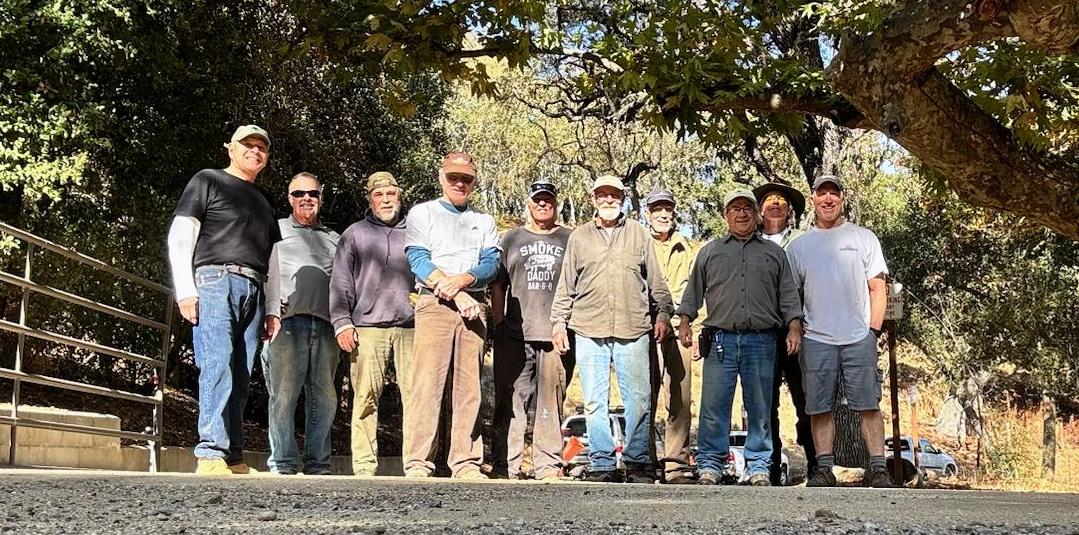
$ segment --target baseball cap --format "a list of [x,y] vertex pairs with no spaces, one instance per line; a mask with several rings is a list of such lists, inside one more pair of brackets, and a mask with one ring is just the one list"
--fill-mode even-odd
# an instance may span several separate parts
[[732,201],[739,199],[746,199],[753,205],[754,209],[759,209],[756,199],[750,191],[746,190],[736,190],[727,194],[724,199],[723,205],[724,211]]
[[645,199],[645,205],[649,206],[657,202],[668,202],[672,204],[676,204],[672,193],[665,188],[657,184]]
[[817,177],[812,186],[812,190],[815,191],[821,186],[826,183],[832,183],[841,191],[845,190],[843,183],[840,178],[834,175],[822,175]]
[[242,125],[236,129],[229,142],[238,142],[250,136],[256,136],[261,137],[269,146],[270,142],[270,139],[267,132],[257,125]]
[[611,175],[605,175],[599,177],[594,181],[591,190],[594,191],[601,187],[607,186],[615,188],[621,191],[625,190],[622,180],[619,177]]
[[466,152],[449,152],[443,157],[441,168],[443,172],[447,175],[455,174],[468,176],[474,178],[477,176],[477,170],[474,158]]
[[768,183],[753,189],[753,192],[759,205],[769,193],[778,192],[784,196],[788,201],[798,217],[804,213],[806,203],[804,195],[798,190],[792,187],[778,183]]
[[553,196],[557,196],[557,189],[555,185],[544,179],[538,179],[529,186],[529,197],[533,198],[538,194],[543,193],[547,193]]
[[380,171],[372,174],[368,177],[367,184],[367,191],[370,192],[379,188],[391,186],[398,187],[398,183],[395,178],[390,172]]

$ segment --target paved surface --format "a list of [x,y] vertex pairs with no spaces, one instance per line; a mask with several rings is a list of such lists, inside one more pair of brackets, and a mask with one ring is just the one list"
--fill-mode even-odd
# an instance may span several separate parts
[[1079,495],[974,491],[712,487],[565,483],[416,481],[391,478],[237,476],[205,479],[190,475],[127,475],[97,472],[0,470],[0,530],[30,533],[382,533],[810,533],[1079,533]]

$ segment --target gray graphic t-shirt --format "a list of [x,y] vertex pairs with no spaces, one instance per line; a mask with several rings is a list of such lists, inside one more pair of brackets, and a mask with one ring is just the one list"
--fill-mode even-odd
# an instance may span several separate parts
[[563,258],[571,231],[561,226],[549,234],[537,234],[522,226],[504,233],[501,243],[502,252],[500,278],[509,283],[507,294],[507,309],[504,323],[499,327],[517,338],[530,341],[550,341],[552,329],[550,318],[551,306],[563,263]]

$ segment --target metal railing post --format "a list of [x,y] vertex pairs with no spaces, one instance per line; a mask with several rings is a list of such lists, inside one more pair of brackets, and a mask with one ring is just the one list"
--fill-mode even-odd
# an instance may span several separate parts
[[[18,409],[20,402],[20,393],[21,381],[17,378],[13,380],[11,417],[12,421],[10,427],[8,464],[13,467],[16,463],[18,414]],[[22,362],[25,350],[25,335],[21,333],[17,335],[17,344],[13,369],[17,373],[22,372]],[[20,306],[19,326],[27,327],[28,304],[30,293],[29,288],[23,288]],[[24,279],[31,280],[31,267],[34,244],[27,243],[27,248],[24,267]]]
[[153,370],[153,379],[155,387],[154,395],[156,402],[153,408],[153,428],[151,432],[158,439],[150,442],[149,446],[150,452],[150,472],[156,472],[160,470],[160,462],[161,446],[163,442],[164,424],[164,413],[163,409],[164,395],[164,387],[167,375],[167,360],[171,346],[171,335],[174,310],[175,306],[173,297],[170,292],[166,297],[165,324],[167,328],[163,333],[163,338],[160,357],[161,365]]

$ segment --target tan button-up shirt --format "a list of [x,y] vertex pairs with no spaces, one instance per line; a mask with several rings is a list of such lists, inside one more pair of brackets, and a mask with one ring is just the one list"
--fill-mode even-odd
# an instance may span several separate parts
[[[663,241],[653,238],[653,243],[658,263],[671,295],[674,307],[677,308],[680,304],[687,285],[692,265],[698,250],[680,232],[672,231],[668,240]],[[671,323],[677,326],[679,317],[674,316]]]
[[626,220],[624,216],[609,234],[595,221],[579,226],[570,236],[551,312],[554,333],[568,328],[580,335],[592,338],[607,338],[636,339],[652,329],[650,309],[654,306],[657,321],[669,321],[673,310],[671,296],[655,254],[648,231],[636,221]]

